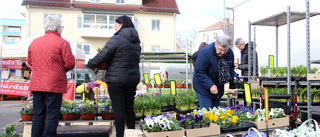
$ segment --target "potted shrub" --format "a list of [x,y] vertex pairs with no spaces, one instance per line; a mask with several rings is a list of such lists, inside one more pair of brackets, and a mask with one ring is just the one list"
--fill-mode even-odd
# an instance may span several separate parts
[[184,85],[184,80],[177,80],[176,84],[176,88],[184,88],[183,83]]
[[22,121],[32,121],[33,117],[33,109],[22,108],[19,112],[20,115],[21,113],[21,117]]
[[144,103],[142,97],[138,96],[137,95],[134,101],[134,109],[136,117],[137,118],[142,118],[143,117],[144,107]]
[[0,137],[19,137],[19,134],[16,128],[17,125],[18,127],[18,124],[14,124],[10,123],[9,126],[5,126],[5,128],[2,134],[0,134]]
[[102,119],[105,120],[113,120],[114,118],[114,113],[112,109],[112,103],[110,99],[105,103],[100,103],[98,106],[98,110],[101,114]]
[[68,121],[77,119],[77,117],[80,111],[74,106],[71,106],[67,107],[61,107],[60,112],[61,115],[62,113],[62,117],[64,121]]
[[79,107],[80,109],[81,119],[84,120],[94,120],[95,118],[96,112],[97,114],[98,109],[95,105],[88,100],[84,103],[82,105],[81,103]]

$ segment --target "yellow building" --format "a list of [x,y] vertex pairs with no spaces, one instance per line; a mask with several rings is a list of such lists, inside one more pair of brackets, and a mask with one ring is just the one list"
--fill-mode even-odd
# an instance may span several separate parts
[[146,52],[150,51],[165,50],[175,51],[176,40],[176,14],[180,14],[175,0],[23,0],[21,5],[25,7],[25,22],[26,30],[25,37],[29,38],[43,32],[43,21],[46,16],[51,14],[58,15],[62,18],[64,29],[62,33],[62,37],[67,40],[73,46],[77,46],[86,52],[86,61],[97,54],[97,49],[105,44],[115,32],[115,19],[123,14],[131,17],[138,32],[141,40],[142,51]]

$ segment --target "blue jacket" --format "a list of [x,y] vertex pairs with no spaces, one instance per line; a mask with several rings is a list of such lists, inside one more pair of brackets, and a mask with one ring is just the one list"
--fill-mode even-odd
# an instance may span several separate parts
[[[195,72],[193,78],[193,86],[196,92],[202,95],[213,98],[220,98],[223,96],[224,92],[224,84],[220,85],[218,75],[218,68],[219,60],[216,53],[215,42],[214,42],[210,44],[201,49],[197,58],[195,68]],[[230,80],[234,78],[235,76],[239,76],[235,73],[234,68],[234,56],[233,52],[230,47],[229,49],[225,56],[223,57],[227,60],[230,70],[231,75],[230,73],[231,78]],[[210,92],[210,88],[214,85],[218,86],[218,91],[219,91],[217,95]]]

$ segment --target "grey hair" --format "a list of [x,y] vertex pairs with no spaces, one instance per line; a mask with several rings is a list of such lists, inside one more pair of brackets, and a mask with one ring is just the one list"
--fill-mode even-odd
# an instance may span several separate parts
[[216,41],[218,45],[224,47],[224,48],[228,48],[231,44],[231,37],[225,34],[220,34],[219,36],[218,34]]
[[57,26],[58,28],[61,24],[62,23],[62,19],[57,15],[48,15],[45,19],[43,24],[45,31],[57,31]]
[[235,42],[235,45],[240,45],[245,44],[244,40],[241,38],[237,38]]

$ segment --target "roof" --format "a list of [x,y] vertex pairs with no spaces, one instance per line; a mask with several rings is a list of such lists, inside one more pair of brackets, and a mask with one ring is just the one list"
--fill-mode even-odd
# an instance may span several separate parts
[[[281,26],[287,24],[287,12],[283,12],[276,14],[266,18],[256,21],[251,23],[251,25],[271,26]],[[306,17],[306,13],[304,12],[290,12],[291,14],[291,23],[294,22],[305,19]],[[310,12],[310,17],[318,15],[320,15],[320,13],[316,12]]]
[[100,10],[108,10],[135,11],[154,12],[158,12],[175,13],[180,14],[179,10],[176,3],[176,0],[142,0],[142,6],[138,5],[122,5],[98,3],[75,2],[73,2],[71,4],[71,0],[23,0],[22,5],[46,6],[56,7],[75,8],[91,9]]
[[[198,31],[201,32],[202,32],[214,30],[219,30],[224,28],[224,21],[220,21],[208,27],[204,28],[205,29]],[[232,28],[232,24],[227,23],[229,22],[227,19],[226,24],[227,26],[228,24],[231,25],[230,28],[231,26]]]

